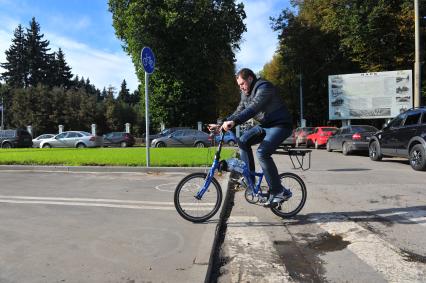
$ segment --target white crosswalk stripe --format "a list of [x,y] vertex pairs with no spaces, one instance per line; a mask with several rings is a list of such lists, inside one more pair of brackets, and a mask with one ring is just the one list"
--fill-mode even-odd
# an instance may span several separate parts
[[[380,278],[387,282],[426,282],[426,263],[407,260],[405,252],[384,239],[345,216],[336,214],[323,214],[309,217],[307,222],[318,226],[321,230],[333,236],[337,236],[347,243],[346,249],[361,262],[371,267],[371,272],[375,272]],[[253,216],[231,216],[228,220],[228,226],[225,238],[227,252],[226,256],[230,258],[229,267],[231,274],[231,282],[290,282],[294,280],[290,275],[267,233],[263,225],[257,226],[258,218]],[[409,215],[405,212],[404,217],[411,222],[423,221],[423,211],[413,212]],[[292,235],[293,240],[302,245],[307,245],[306,239],[299,235]],[[346,281],[344,274],[342,274],[341,280]]]
[[329,215],[322,215],[319,217],[313,217],[308,220],[316,222],[320,227],[332,235],[340,235],[344,241],[349,241],[350,243],[347,247],[351,252],[374,269],[381,274],[384,279],[389,282],[425,282],[426,274],[426,265],[419,263],[406,261],[398,248],[389,243],[378,236],[345,217],[331,214]]

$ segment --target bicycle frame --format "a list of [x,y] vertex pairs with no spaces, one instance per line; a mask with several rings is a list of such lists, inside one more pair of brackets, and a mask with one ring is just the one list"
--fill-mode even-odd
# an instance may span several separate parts
[[205,180],[205,182],[202,188],[200,189],[195,197],[196,199],[201,200],[202,197],[207,190],[210,185],[211,181],[214,176],[216,170],[218,170],[219,166],[220,155],[223,143],[225,133],[223,132],[225,131],[221,131],[221,136],[216,153],[214,158],[213,163]]
[[[215,171],[219,169],[220,155],[223,144],[225,133],[224,131],[221,131],[221,136],[213,162],[208,174],[205,180],[204,186],[200,189],[195,197],[196,199],[201,200],[202,196],[207,190],[210,185],[212,178],[214,177]],[[242,175],[248,183],[248,187],[252,189],[253,195],[258,196],[260,190],[260,186],[263,179],[264,173],[251,172],[245,163]],[[253,184],[252,177],[258,177],[256,184]]]

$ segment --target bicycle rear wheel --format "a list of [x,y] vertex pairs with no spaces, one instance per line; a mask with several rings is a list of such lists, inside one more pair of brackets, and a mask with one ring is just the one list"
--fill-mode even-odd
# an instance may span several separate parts
[[307,192],[305,184],[301,178],[297,175],[292,173],[283,173],[279,175],[282,182],[281,183],[284,187],[292,192],[292,197],[277,206],[278,207],[271,208],[272,212],[278,216],[285,218],[293,217],[299,213],[303,207],[306,201],[307,196]]
[[222,191],[220,185],[217,180],[213,177],[209,186],[200,200],[196,196],[200,189],[203,188],[207,175],[206,173],[192,173],[180,181],[176,188],[174,196],[174,202],[177,212],[185,219],[194,223],[203,222],[209,219],[215,215],[220,207],[222,200]]

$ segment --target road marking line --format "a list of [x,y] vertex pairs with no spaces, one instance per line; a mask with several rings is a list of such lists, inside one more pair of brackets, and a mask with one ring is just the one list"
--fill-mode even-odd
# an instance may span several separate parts
[[351,221],[342,215],[338,216],[331,214],[318,217],[312,217],[309,221],[314,221],[324,230],[333,235],[337,234],[342,236],[343,240],[352,242],[346,247],[359,258],[365,262],[382,275],[385,280],[389,282],[422,282],[426,277],[426,265],[419,263],[406,261],[402,255],[399,249],[361,226]]
[[[158,206],[136,205],[122,205],[118,204],[98,203],[73,202],[46,201],[42,201],[20,200],[10,200],[0,199],[0,203],[26,204],[41,204],[54,205],[77,206],[103,207],[116,208],[136,209],[153,210],[175,210],[175,206]],[[197,207],[187,208],[184,210],[191,211],[201,211],[205,210],[208,211],[212,209],[204,206],[199,206]]]
[[257,227],[247,224],[252,223],[259,222],[257,217],[233,216],[228,219],[226,237],[227,247],[230,259],[230,263],[231,282],[291,282],[292,280],[274,247],[272,242],[269,238],[263,227]]
[[166,206],[162,207],[158,206],[131,205],[108,204],[106,203],[94,203],[74,202],[70,202],[48,201],[41,201],[19,200],[6,200],[0,199],[0,203],[4,203],[25,204],[40,204],[55,205],[78,206],[84,206],[101,207],[120,208],[137,209],[141,209],[164,210],[175,210],[175,208],[173,207]]
[[[156,186],[155,187],[156,190],[164,192],[174,192],[175,190],[175,188],[178,183],[176,182],[177,183],[172,183],[160,184]],[[161,189],[162,188],[159,188],[164,186],[174,186],[171,190]]]
[[[76,202],[74,201],[81,202],[96,202],[119,203],[140,204],[149,205],[174,205],[174,202],[165,202],[147,201],[127,200],[105,199],[83,198],[74,198],[52,197],[45,197],[23,196],[12,196],[0,195],[0,199],[6,199],[29,200],[34,200],[57,201],[67,201]],[[181,203],[182,205],[195,206],[214,206],[214,203]]]

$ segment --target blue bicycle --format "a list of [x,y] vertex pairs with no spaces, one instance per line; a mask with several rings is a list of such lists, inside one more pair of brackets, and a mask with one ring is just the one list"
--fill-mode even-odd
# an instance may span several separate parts
[[[234,159],[233,158],[232,163],[239,162],[238,166],[235,164],[228,164],[224,161],[219,161],[225,133],[221,131],[221,136],[213,163],[208,173],[193,173],[186,176],[179,182],[175,190],[174,197],[174,202],[177,212],[185,219],[192,222],[197,223],[206,221],[215,215],[221,206],[223,194],[219,183],[214,176],[216,171],[231,171],[235,175],[239,176],[237,180],[238,185],[245,188],[245,199],[252,204],[261,204],[266,202],[269,196],[268,192],[261,185],[264,173],[250,172],[247,165],[243,161]],[[292,192],[292,197],[280,203],[275,207],[270,208],[274,214],[283,218],[293,217],[299,213],[305,204],[307,196],[307,192],[305,184],[299,176],[293,173],[286,172],[279,175],[283,186]],[[287,154],[291,157],[295,155],[300,156],[307,154],[311,150],[294,150],[288,149],[283,152],[276,152],[279,154]],[[304,169],[303,165],[298,158],[300,167],[296,167],[292,161],[294,167]],[[310,167],[310,157],[309,159],[309,169]]]

